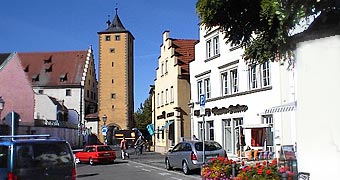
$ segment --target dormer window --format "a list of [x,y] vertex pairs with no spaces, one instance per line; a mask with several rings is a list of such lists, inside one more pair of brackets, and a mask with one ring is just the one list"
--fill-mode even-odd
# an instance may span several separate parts
[[24,70],[24,72],[29,72],[29,66],[28,64]]
[[32,82],[38,82],[39,80],[39,74],[32,76]]
[[67,73],[65,74],[60,75],[60,82],[64,82],[67,81]]
[[44,62],[44,64],[47,64],[52,62],[52,56],[50,56],[49,59],[45,59]]
[[52,72],[52,64],[50,67],[45,69],[45,72]]

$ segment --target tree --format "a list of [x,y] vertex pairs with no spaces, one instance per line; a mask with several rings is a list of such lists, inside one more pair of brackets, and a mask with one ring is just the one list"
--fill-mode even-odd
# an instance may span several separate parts
[[151,123],[152,123],[152,102],[150,97],[146,99],[143,104],[140,104],[140,106],[136,112],[134,114],[134,118],[136,123],[136,127],[140,130],[142,131],[146,131],[146,126]]
[[303,20],[307,20],[311,17],[314,17],[320,13],[325,12],[332,11],[340,9],[340,1],[336,0],[251,0],[198,0],[196,7],[197,12],[202,24],[208,28],[219,27],[221,31],[225,32],[226,43],[230,43],[233,45],[239,45],[245,49],[244,59],[250,63],[262,63],[269,60],[284,60],[292,58],[292,48],[290,44],[292,30]]

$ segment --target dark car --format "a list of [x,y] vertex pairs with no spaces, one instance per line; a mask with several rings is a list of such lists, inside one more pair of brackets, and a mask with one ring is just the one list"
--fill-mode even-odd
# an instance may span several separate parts
[[[169,170],[173,168],[180,168],[183,170],[184,174],[190,174],[191,170],[197,169],[201,168],[201,167],[203,163],[203,142],[201,141],[185,141],[179,143],[170,150],[167,154],[165,158],[165,167]],[[226,152],[218,142],[214,141],[205,141],[205,161],[206,161],[212,158],[223,157],[227,157]]]
[[49,138],[49,135],[16,135],[14,136],[0,136],[0,179],[4,179],[13,180],[17,179],[34,180],[38,179],[51,180],[53,179],[76,180],[76,169],[73,154],[70,146],[68,142],[64,140]]
[[109,162],[113,163],[114,162],[116,158],[116,154],[114,150],[113,150],[107,145],[89,145],[84,147],[83,151],[82,151],[75,153],[76,161],[78,163],[82,162],[86,162],[90,164],[90,165],[94,165],[96,163]]

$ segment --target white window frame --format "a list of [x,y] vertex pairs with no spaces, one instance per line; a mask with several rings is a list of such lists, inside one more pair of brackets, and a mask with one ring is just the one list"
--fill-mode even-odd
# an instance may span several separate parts
[[249,67],[248,65],[248,69],[249,85],[249,89],[257,89],[258,87],[258,79],[257,81],[258,77],[257,72],[258,66],[254,65],[250,65]]
[[165,75],[164,74],[164,63],[162,61],[161,66],[161,76]]
[[264,62],[261,66],[262,75],[261,78],[261,83],[263,87],[266,87],[271,85],[270,78],[270,63],[271,62],[268,61]]
[[164,91],[161,91],[161,106],[165,105],[164,104]]
[[229,75],[228,71],[225,71],[221,73],[221,84],[222,90],[221,88],[222,96],[229,94]]
[[[238,76],[238,69],[236,68],[232,68],[234,69],[230,69],[230,80],[231,94],[239,92],[238,81],[239,77],[238,79],[239,74]],[[236,74],[234,73],[236,70]],[[235,75],[237,76],[234,76]]]
[[207,99],[211,98],[211,85],[210,78],[205,78],[204,81],[204,89],[206,97],[206,99]]
[[165,63],[165,74],[169,73],[168,72],[168,60],[166,60]]
[[204,78],[203,78],[197,81],[197,86],[198,102],[200,99],[200,95],[204,94],[207,100],[208,99],[212,97],[211,94],[211,84],[210,77],[206,77]]
[[219,47],[220,47],[219,44],[219,36],[215,36],[214,38],[213,36],[213,44],[214,48],[213,46],[214,52],[213,56],[214,56],[218,55],[220,50]]
[[212,55],[213,57],[212,52],[213,54],[211,45],[212,44],[211,39],[210,39],[206,41],[206,55],[207,59],[212,57]]
[[166,89],[165,94],[165,104],[168,104],[169,102],[169,94],[168,89]]
[[[207,134],[206,132],[207,136],[207,139],[210,140],[215,140],[215,136],[214,125],[214,121],[207,121],[206,124],[207,128],[206,128],[207,130]],[[211,130],[213,132],[212,134],[214,135],[211,135]]]
[[157,96],[157,107],[161,106],[160,105],[160,93],[158,93]]
[[175,87],[171,86],[170,91],[170,102],[173,103],[174,101],[174,88]]

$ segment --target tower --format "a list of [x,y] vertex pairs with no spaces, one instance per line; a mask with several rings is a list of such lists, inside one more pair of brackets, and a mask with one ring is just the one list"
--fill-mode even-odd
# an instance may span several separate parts
[[[112,133],[114,129],[129,129],[134,126],[133,119],[134,98],[133,73],[133,63],[134,37],[123,25],[118,15],[116,7],[116,13],[112,21],[108,20],[107,23],[107,29],[98,33],[99,37],[99,88],[98,86],[99,99],[98,99],[100,124],[99,129],[104,125],[108,126],[107,138],[109,144],[112,139]],[[104,115],[106,120],[103,121]]]

